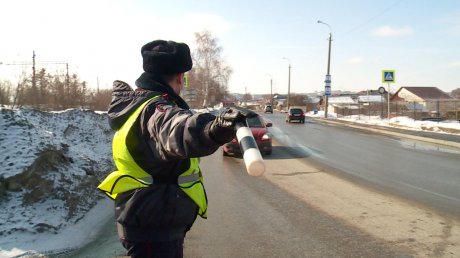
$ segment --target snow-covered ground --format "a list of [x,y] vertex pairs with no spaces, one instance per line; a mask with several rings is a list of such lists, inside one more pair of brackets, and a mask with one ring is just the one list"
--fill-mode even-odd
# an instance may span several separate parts
[[[108,218],[113,215],[113,203],[96,190],[96,185],[113,167],[111,156],[111,141],[113,133],[108,126],[106,114],[74,109],[58,112],[42,112],[25,109],[14,110],[0,107],[0,257],[36,257],[42,254],[64,254],[91,241]],[[455,134],[460,134],[460,122],[442,122],[416,121],[403,117],[393,118],[389,121],[378,117],[354,116],[345,118],[336,118],[360,123]],[[325,117],[323,112],[316,114],[308,113],[307,116]],[[215,110],[196,110],[196,112],[211,112]],[[330,118],[335,118],[335,114],[328,113]]]
[[95,187],[106,173],[113,169],[111,154],[111,140],[113,134],[108,125],[107,114],[75,109],[59,112],[43,112],[27,109],[18,109],[0,108],[0,257],[35,257],[39,254],[61,253],[80,246],[91,240],[91,236],[95,234],[102,221],[113,215],[113,203],[103,196]]
[[[343,117],[339,117],[334,113],[328,113],[328,118],[336,119],[371,125],[376,125],[389,127],[393,127],[411,130],[424,131],[428,131],[432,132],[452,134],[456,135],[460,135],[460,122],[456,121],[443,121],[439,122],[414,120],[414,119],[407,117],[396,117],[389,119],[382,119],[378,116],[368,116],[362,115],[360,116],[356,115]],[[308,112],[305,116],[313,117],[317,117],[324,118],[324,111],[318,111],[318,113]]]

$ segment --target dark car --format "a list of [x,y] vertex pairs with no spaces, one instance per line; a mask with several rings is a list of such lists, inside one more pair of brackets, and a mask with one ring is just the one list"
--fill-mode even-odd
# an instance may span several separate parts
[[301,123],[305,123],[305,115],[302,109],[300,108],[290,108],[286,116],[286,122],[290,123],[293,121],[297,121]]
[[264,113],[273,113],[273,110],[271,105],[266,105],[264,108]]
[[[248,118],[246,121],[248,126],[251,130],[261,154],[271,155],[272,151],[272,135],[268,132],[267,127],[271,127],[272,123],[263,121],[265,120],[261,116],[257,116],[253,118]],[[232,141],[223,145],[223,156],[234,155],[241,155],[241,150],[238,142],[235,137]]]

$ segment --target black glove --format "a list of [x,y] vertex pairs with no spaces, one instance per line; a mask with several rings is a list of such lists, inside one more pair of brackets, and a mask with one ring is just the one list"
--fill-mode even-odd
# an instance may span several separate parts
[[255,112],[245,109],[233,107],[234,108],[228,108],[224,109],[221,113],[217,115],[210,128],[210,133],[212,138],[217,142],[222,144],[231,141],[235,136],[236,131],[235,128],[238,123],[246,124],[246,118],[249,118],[257,116]]
[[239,123],[244,123],[245,126],[246,124],[246,119],[248,118],[252,118],[258,116],[257,113],[254,112],[248,109],[236,107],[234,107],[234,112],[236,111],[242,116],[241,118],[243,119],[238,119],[234,122]]

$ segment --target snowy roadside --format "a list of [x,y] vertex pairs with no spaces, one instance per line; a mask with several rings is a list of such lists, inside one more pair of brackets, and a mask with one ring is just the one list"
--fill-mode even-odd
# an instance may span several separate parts
[[[415,120],[411,118],[407,117],[396,117],[389,119],[382,119],[378,116],[366,116],[362,115],[360,116],[356,115],[343,117],[339,117],[334,113],[328,113],[328,118],[347,121],[357,123],[369,125],[375,125],[389,127],[412,130],[419,131],[427,131],[447,134],[460,135],[460,122],[456,121],[439,121],[441,122]],[[311,112],[306,113],[306,116],[311,117],[320,118],[324,118],[324,111],[319,111],[315,114]]]
[[113,214],[113,203],[96,189],[98,182],[114,168],[111,156],[111,141],[113,133],[109,127],[106,114],[87,110],[71,109],[60,112],[44,112],[28,109],[13,109],[0,107],[0,183],[0,257],[40,257],[44,255],[63,254],[80,247],[91,241],[100,229]]
[[1,248],[0,253],[0,257],[36,257],[42,255],[63,255],[81,247],[95,240],[102,228],[111,217],[112,219],[114,210],[112,201],[107,198],[100,201],[80,220],[76,224],[70,225],[65,228],[57,234],[52,233],[32,234],[25,233],[23,234],[16,234],[13,236],[2,240],[0,243]]

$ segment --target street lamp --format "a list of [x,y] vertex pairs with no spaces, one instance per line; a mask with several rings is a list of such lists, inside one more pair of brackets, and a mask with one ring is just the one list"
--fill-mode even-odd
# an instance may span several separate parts
[[288,89],[287,106],[287,110],[289,110],[290,104],[290,85],[291,69],[291,63],[289,59],[285,57],[281,58],[287,60],[289,64],[288,69]]
[[330,31],[329,34],[329,40],[328,38],[329,44],[328,53],[327,72],[325,80],[325,118],[327,118],[328,112],[328,98],[331,94],[331,83],[330,66],[331,48],[332,34],[332,30],[329,24],[326,23],[319,20],[316,22],[322,24],[327,25]]

